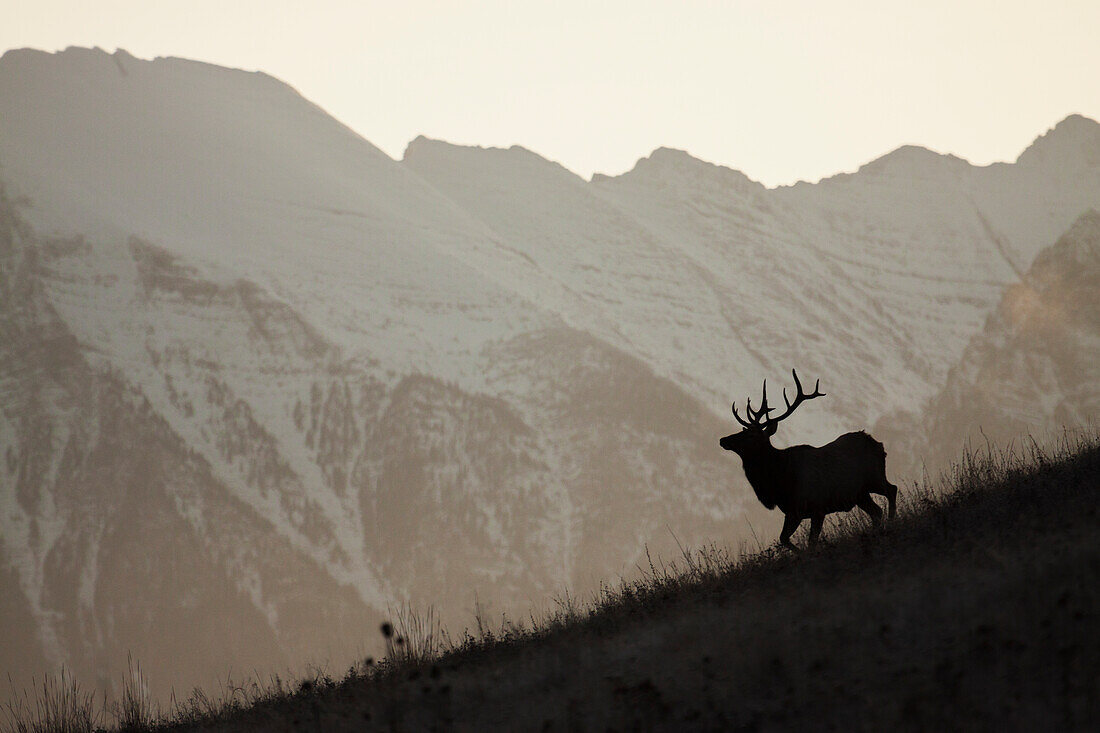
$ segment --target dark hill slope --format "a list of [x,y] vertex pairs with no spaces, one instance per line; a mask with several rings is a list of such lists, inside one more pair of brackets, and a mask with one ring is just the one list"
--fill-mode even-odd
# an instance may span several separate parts
[[1026,463],[1002,457],[972,461],[958,473],[958,486],[944,498],[908,496],[908,509],[888,531],[875,534],[851,523],[840,528],[819,552],[796,555],[767,551],[734,567],[713,565],[689,578],[654,578],[627,589],[584,618],[554,625],[554,631],[460,650],[422,666],[400,665],[260,705],[235,717],[197,726],[205,730],[487,730],[862,729],[1083,729],[1100,714],[1100,542],[1096,504],[1100,490],[1100,447],[1066,449],[1057,457],[1037,455]]

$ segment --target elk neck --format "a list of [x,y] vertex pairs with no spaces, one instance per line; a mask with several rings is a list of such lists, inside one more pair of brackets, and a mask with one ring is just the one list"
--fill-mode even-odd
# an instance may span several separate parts
[[789,467],[782,457],[782,450],[772,446],[768,437],[745,447],[740,453],[746,477],[760,501],[769,509],[773,508],[778,502],[781,487],[786,483],[786,475],[789,471]]

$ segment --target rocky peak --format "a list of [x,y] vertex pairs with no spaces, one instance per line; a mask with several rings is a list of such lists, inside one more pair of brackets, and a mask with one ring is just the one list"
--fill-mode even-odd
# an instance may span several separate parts
[[1055,167],[1061,170],[1085,167],[1100,167],[1100,123],[1078,114],[1073,114],[1064,119],[1047,132],[1036,139],[1019,157],[1017,162],[1024,165],[1046,166]]
[[461,145],[420,135],[408,143],[401,162],[416,171],[442,171],[458,167],[468,172],[478,171],[513,172],[517,174],[564,176],[580,182],[579,177],[561,165],[519,145],[513,145],[507,148]]
[[744,191],[764,191],[765,187],[738,170],[708,162],[695,157],[684,150],[667,147],[658,147],[648,156],[639,159],[633,169],[619,176],[593,175],[592,182],[598,184],[619,181],[649,185],[667,185],[677,183],[705,181],[729,189]]
[[860,167],[857,173],[895,177],[927,177],[931,175],[968,169],[970,165],[964,160],[954,155],[938,153],[922,146],[912,145],[904,145]]

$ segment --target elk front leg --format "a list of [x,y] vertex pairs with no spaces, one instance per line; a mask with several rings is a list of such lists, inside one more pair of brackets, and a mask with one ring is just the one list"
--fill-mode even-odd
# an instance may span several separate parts
[[824,515],[815,515],[811,517],[811,523],[809,537],[809,545],[812,546],[816,544],[823,527]]
[[793,550],[797,548],[791,543],[790,538],[797,529],[802,520],[793,514],[786,514],[784,524],[780,536],[780,543]]

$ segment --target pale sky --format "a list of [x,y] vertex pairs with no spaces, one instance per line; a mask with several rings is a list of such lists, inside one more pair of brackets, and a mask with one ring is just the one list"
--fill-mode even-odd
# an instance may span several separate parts
[[977,0],[692,2],[598,1],[405,2],[153,1],[1,0],[0,50],[23,47],[59,50],[71,45],[125,49],[137,57],[178,56],[268,73],[283,80],[396,159],[419,133],[456,143],[495,146],[522,145],[588,178],[593,172],[621,173],[658,146],[683,148],[699,158],[733,167],[770,186],[848,171],[903,144],[918,144],[980,164],[1013,159],[1038,135],[1072,112],[1100,120],[1100,0],[992,1]]

